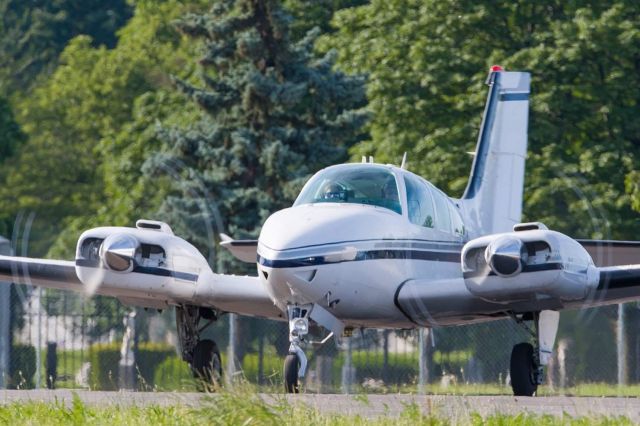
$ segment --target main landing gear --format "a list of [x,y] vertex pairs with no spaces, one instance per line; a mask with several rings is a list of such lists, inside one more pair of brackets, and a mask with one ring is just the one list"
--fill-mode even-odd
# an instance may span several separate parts
[[[544,368],[549,362],[551,358],[559,321],[559,312],[546,310],[540,312],[536,312],[518,317],[514,315],[514,319],[526,329],[533,337],[534,345],[524,342],[515,345],[511,353],[510,368],[511,385],[515,396],[532,396],[536,393],[538,385],[543,383],[544,375]],[[535,329],[530,328],[524,321],[532,319]]]
[[[205,339],[200,340],[200,336],[203,331],[217,320],[216,312],[211,309],[187,305],[176,308],[176,317],[178,337],[180,341],[183,360],[189,363],[195,378],[201,379],[206,388],[219,386],[221,384],[222,372],[222,365],[220,353],[216,344],[213,340]],[[203,326],[200,326],[201,319],[206,321]]]
[[299,306],[287,306],[289,325],[289,339],[290,343],[289,352],[285,359],[283,373],[285,389],[286,393],[300,393],[300,383],[306,373],[307,363],[307,359],[305,354],[301,347],[301,345],[309,331],[309,315],[311,311],[312,305],[303,305]]

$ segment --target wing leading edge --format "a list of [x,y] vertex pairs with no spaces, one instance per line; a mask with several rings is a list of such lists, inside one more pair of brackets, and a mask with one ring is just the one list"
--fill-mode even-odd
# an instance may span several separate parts
[[599,268],[600,276],[598,285],[593,295],[591,305],[599,305],[625,302],[640,299],[640,263],[633,265],[628,265],[605,267]]
[[640,242],[636,241],[591,240],[582,240],[578,239],[577,241],[585,248],[592,258],[597,267],[603,267],[638,264],[640,261]]
[[[164,308],[174,305],[190,305],[212,307],[221,311],[280,320],[284,315],[274,304],[258,277],[215,274],[210,269],[202,271],[195,281],[188,281],[174,271],[166,270],[164,274],[158,274],[157,268],[151,271],[143,268],[127,273],[109,271],[101,266],[90,268],[73,261],[67,261],[5,256],[0,256],[0,280],[14,283],[75,292],[91,296],[95,294],[113,297],[128,305],[155,308]],[[84,271],[83,277],[87,282],[83,282],[78,275],[79,264]],[[87,268],[93,271],[93,279],[87,280]]]

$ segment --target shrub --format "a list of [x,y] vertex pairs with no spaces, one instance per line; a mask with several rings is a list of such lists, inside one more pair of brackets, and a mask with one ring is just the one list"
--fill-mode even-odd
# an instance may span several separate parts
[[[116,343],[110,344],[96,344],[91,346],[89,350],[89,360],[91,364],[90,385],[91,389],[108,390],[118,390],[118,380],[121,344]],[[155,370],[168,357],[175,356],[175,349],[169,345],[143,342],[139,344],[135,354],[136,366],[136,373],[138,377],[139,389],[148,390],[154,386]]]
[[91,365],[89,380],[90,389],[105,390],[118,390],[118,366],[120,359],[120,345],[117,343],[110,344],[94,344],[89,349],[89,361]]
[[171,357],[175,357],[176,353],[175,348],[165,344],[152,343],[147,342],[139,344],[135,355],[137,372],[139,375],[139,389],[148,390],[155,385],[155,374],[158,367],[166,360]]
[[[263,377],[265,381],[279,383],[282,381],[283,365],[283,358],[276,354],[265,353],[263,357]],[[253,383],[258,383],[259,379],[258,375],[259,353],[249,353],[244,356],[242,363],[243,374],[247,380]]]
[[17,344],[12,346],[12,351],[10,359],[10,375],[8,380],[7,387],[15,389],[30,389],[34,388],[34,383],[33,378],[36,371],[36,357],[35,346]]
[[167,358],[159,364],[155,370],[153,383],[158,390],[165,391],[195,391],[198,389],[196,381],[193,377],[191,370],[188,364],[180,358],[176,356],[172,356]]

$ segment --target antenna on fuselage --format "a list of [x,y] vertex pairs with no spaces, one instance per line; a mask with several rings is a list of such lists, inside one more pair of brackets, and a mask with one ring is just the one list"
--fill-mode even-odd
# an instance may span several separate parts
[[367,162],[371,163],[374,163],[374,159],[373,156],[369,156],[368,160],[370,160]]
[[360,162],[364,163],[367,163],[367,159],[366,156],[363,155],[362,157],[362,161]]
[[402,169],[406,169],[407,153],[408,152],[404,152],[400,168]]

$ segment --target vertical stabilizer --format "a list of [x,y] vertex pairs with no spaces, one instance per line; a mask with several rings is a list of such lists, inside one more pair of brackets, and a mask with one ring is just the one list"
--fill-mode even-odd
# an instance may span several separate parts
[[470,233],[474,236],[510,231],[514,224],[521,222],[525,161],[527,146],[527,139],[530,81],[530,74],[525,72],[505,72],[499,69],[490,73],[488,83],[490,87],[468,186],[460,202]]

